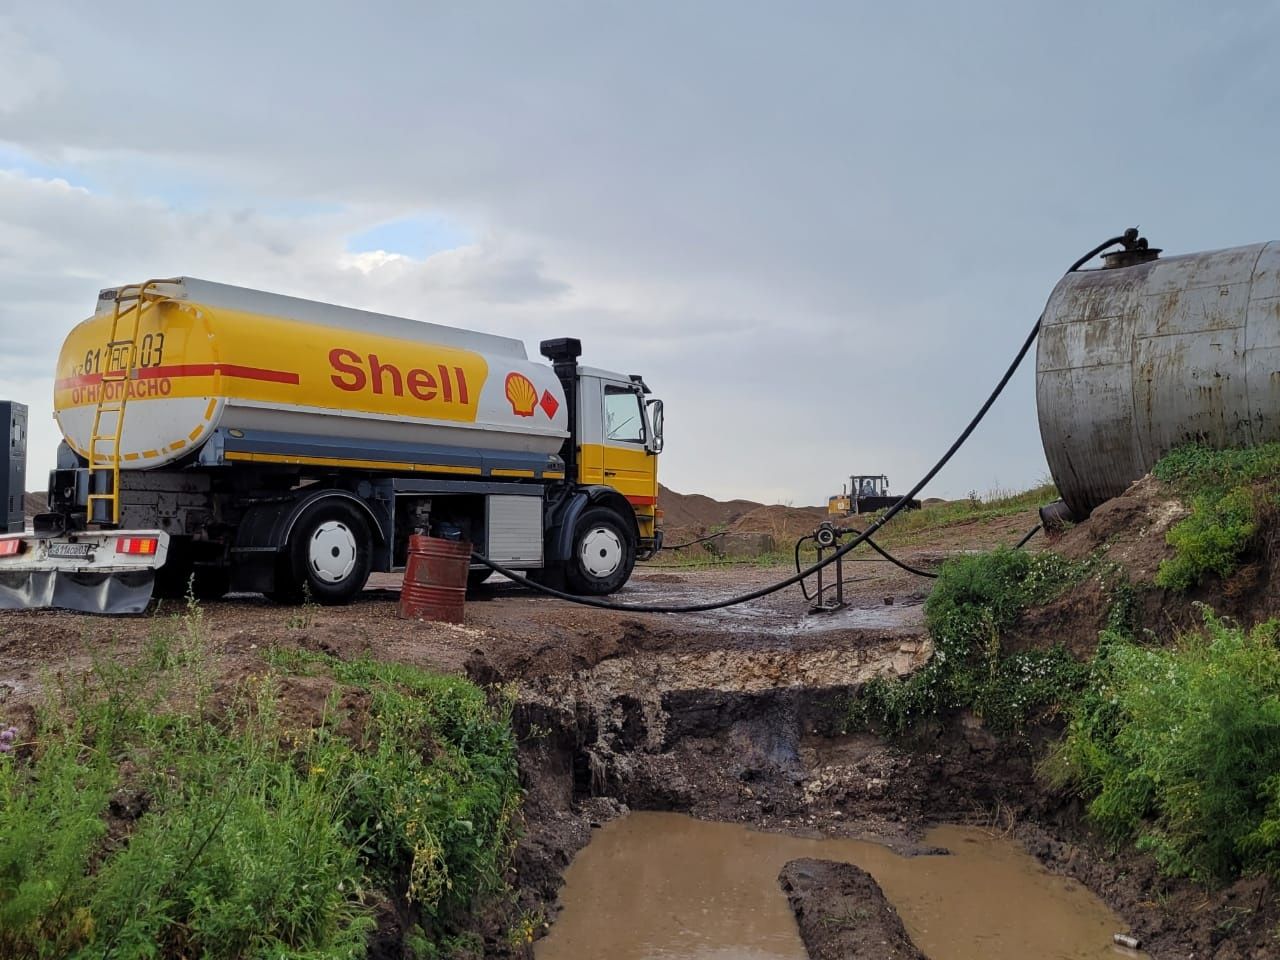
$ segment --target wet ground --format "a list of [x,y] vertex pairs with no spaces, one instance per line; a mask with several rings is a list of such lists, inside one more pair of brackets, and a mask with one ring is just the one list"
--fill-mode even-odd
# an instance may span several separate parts
[[[781,856],[841,858],[828,844],[874,839],[906,852],[926,844],[926,831],[939,822],[997,825],[1056,871],[1082,879],[1123,915],[1108,926],[1138,925],[1145,940],[1167,928],[1175,931],[1152,948],[1152,957],[1186,957],[1193,933],[1177,932],[1180,919],[1153,897],[1154,873],[1081,843],[1077,815],[1043,794],[1033,775],[1033,744],[996,741],[971,717],[923,734],[907,745],[846,732],[849,705],[872,675],[904,675],[926,661],[932,650],[923,630],[922,602],[929,584],[880,561],[850,563],[847,609],[814,615],[796,587],[727,611],[671,616],[583,608],[495,582],[468,602],[462,626],[398,620],[394,577],[378,577],[359,601],[345,608],[281,608],[251,596],[206,604],[201,610],[200,641],[213,667],[232,681],[267,669],[261,654],[275,646],[321,651],[342,657],[371,656],[469,676],[477,682],[515,684],[526,822],[512,877],[520,899],[486,920],[486,953],[519,956],[504,932],[520,916],[541,916],[554,930],[563,878],[571,863],[588,865],[609,846],[587,845],[593,836],[623,838],[645,819],[614,821],[629,809],[686,813],[717,825],[681,819],[679,830],[733,829],[731,848],[760,849],[768,880],[752,886],[786,916],[788,907],[776,884]],[[100,657],[126,662],[142,653],[158,631],[179,629],[182,604],[168,604],[150,616],[122,619],[47,612],[0,614],[0,722],[21,719],[44,685],[84,672]],[[727,596],[778,580],[788,570],[742,565],[686,568],[641,567],[616,601],[689,603]],[[927,904],[880,865],[902,860],[881,847],[855,847],[915,936],[930,937]],[[988,881],[974,885],[999,907],[1042,882],[1049,901],[1067,905],[1083,894],[1077,883],[1055,874],[999,894]],[[962,841],[952,858],[927,858],[945,872],[969,856]],[[686,867],[667,865],[653,869],[674,885]],[[1092,956],[1023,949],[1019,956]],[[925,868],[903,860],[904,875],[919,878]],[[632,882],[628,870],[616,870],[618,885]],[[577,955],[623,956],[609,948]],[[731,905],[725,893],[707,915]],[[657,905],[649,923],[666,923]],[[753,954],[708,953],[720,960]],[[1202,914],[1195,929],[1218,922]]]
[[[464,625],[400,620],[396,614],[399,578],[392,575],[375,575],[361,598],[347,607],[279,607],[257,596],[235,596],[201,606],[209,654],[234,673],[254,661],[272,644],[317,649],[345,656],[365,654],[449,672],[522,680],[572,673],[611,658],[644,651],[833,650],[859,646],[870,636],[915,636],[921,631],[921,582],[879,562],[856,565],[873,592],[852,595],[848,609],[814,616],[796,587],[729,610],[682,616],[594,610],[531,593],[497,577],[468,601]],[[185,612],[183,603],[168,600],[141,617],[100,617],[56,611],[0,612],[0,704],[26,702],[37,695],[42,676],[89,671],[96,657],[130,658],[144,648],[157,631]],[[613,599],[620,603],[682,603],[723,598],[779,579],[790,571],[779,568],[719,566],[683,570],[642,568]]]

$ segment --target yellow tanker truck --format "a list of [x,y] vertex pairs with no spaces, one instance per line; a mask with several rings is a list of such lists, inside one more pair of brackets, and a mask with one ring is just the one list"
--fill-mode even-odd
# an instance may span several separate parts
[[[542,341],[543,363],[528,358],[522,341],[180,276],[102,290],[94,314],[69,333],[58,360],[53,408],[63,439],[49,485],[49,512],[36,517],[33,532],[0,536],[0,608],[55,606],[98,612],[138,612],[155,593],[215,597],[230,591],[261,592],[282,602],[346,603],[363,588],[371,572],[403,569],[409,535],[422,532],[471,542],[476,552],[549,584],[590,596],[612,593],[627,581],[635,563],[658,550],[656,462],[662,447],[663,408],[640,377],[580,366],[581,342],[570,338]],[[489,569],[476,563],[471,576],[482,581]]]

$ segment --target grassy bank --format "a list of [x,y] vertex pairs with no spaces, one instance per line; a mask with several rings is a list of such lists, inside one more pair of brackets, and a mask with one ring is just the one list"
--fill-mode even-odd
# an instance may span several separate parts
[[946,562],[925,605],[925,624],[936,650],[927,665],[903,680],[876,679],[868,683],[851,707],[854,726],[901,733],[913,723],[959,709],[972,710],[997,732],[1015,731],[1055,709],[1083,680],[1085,669],[1060,646],[1011,653],[1002,649],[1001,636],[1029,606],[1047,603],[1085,577],[1096,573],[1094,563],[1072,563],[1052,553],[1038,553],[1002,548],[990,553],[961,557]]
[[1131,842],[1154,856],[1166,873],[1208,883],[1224,883],[1242,875],[1263,874],[1280,881],[1280,651],[1276,643],[1280,624],[1272,620],[1250,631],[1222,622],[1206,611],[1204,630],[1184,635],[1174,647],[1152,648],[1119,633],[1105,633],[1085,683],[1069,705],[1070,723],[1065,738],[1043,765],[1045,774],[1057,786],[1070,788],[1087,800],[1091,820],[1114,842]]
[[[412,955],[429,958],[461,945],[473,904],[502,888],[520,798],[508,708],[465,681],[371,661],[347,663],[323,656],[279,653],[259,674],[234,683],[214,679],[207,666],[198,607],[159,626],[144,661],[126,668],[105,658],[86,680],[56,687],[27,729],[17,728],[0,757],[0,955],[8,958],[257,957],[360,958],[381,919],[394,917]],[[309,709],[299,716],[298,684],[310,694]]]
[[1272,548],[1269,542],[1280,507],[1280,442],[1246,449],[1214,451],[1196,444],[1180,448],[1161,460],[1152,473],[1171,487],[1190,508],[1190,515],[1169,529],[1168,542],[1174,548],[1175,556],[1162,564],[1155,582],[1160,586],[1183,591],[1193,588],[1212,575],[1227,579],[1254,554],[1264,554]]
[[1021,492],[991,491],[984,495],[974,492],[964,499],[926,505],[919,510],[907,511],[896,516],[877,537],[877,541],[887,544],[910,544],[925,535],[944,528],[989,520],[1035,510],[1059,498],[1057,489],[1050,481]]
[[[851,705],[853,726],[900,735],[917,723],[960,710],[971,711],[996,733],[1015,733],[1034,723],[1065,721],[1066,732],[1041,766],[1048,785],[1074,794],[1086,802],[1089,819],[1115,844],[1131,843],[1154,856],[1164,873],[1214,884],[1261,873],[1280,881],[1280,622],[1269,621],[1249,631],[1218,619],[1206,609],[1204,628],[1184,634],[1171,646],[1154,645],[1131,629],[1131,589],[1118,573],[1091,563],[1072,564],[1050,554],[1032,555],[1005,550],[947,562],[926,607],[926,623],[937,650],[928,665],[904,680],[872,680]],[[1000,639],[1025,609],[1051,600],[1088,575],[1110,583],[1112,628],[1103,632],[1095,655],[1080,663],[1059,645],[1008,653]]]
[[[1097,830],[1116,845],[1131,844],[1152,855],[1164,873],[1214,885],[1254,874],[1280,881],[1280,622],[1270,620],[1250,630],[1217,618],[1206,606],[1203,625],[1161,645],[1134,620],[1142,590],[1186,591],[1213,578],[1229,579],[1245,564],[1269,564],[1280,492],[1280,443],[1246,450],[1212,451],[1194,445],[1172,452],[1152,471],[1190,511],[1166,536],[1174,554],[1162,563],[1152,583],[1131,584],[1123,570],[1098,558],[1073,563],[1056,556],[1002,550],[947,561],[926,604],[926,625],[937,651],[928,665],[907,679],[872,681],[851,705],[854,725],[899,734],[920,721],[959,710],[972,711],[997,733],[1016,732],[1035,722],[1052,721],[1066,728],[1040,769],[1049,786],[1081,798]],[[1110,614],[1091,659],[1081,663],[1046,636],[1033,649],[1010,653],[1003,640],[1027,610],[1050,603],[1088,577],[1097,578]]]

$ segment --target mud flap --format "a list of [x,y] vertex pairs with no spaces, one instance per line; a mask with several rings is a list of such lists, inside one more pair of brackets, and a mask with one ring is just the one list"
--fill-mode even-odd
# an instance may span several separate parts
[[136,614],[144,612],[152,597],[156,572],[154,568],[119,572],[89,572],[44,570],[0,571],[0,609],[25,610],[51,607],[96,614]]

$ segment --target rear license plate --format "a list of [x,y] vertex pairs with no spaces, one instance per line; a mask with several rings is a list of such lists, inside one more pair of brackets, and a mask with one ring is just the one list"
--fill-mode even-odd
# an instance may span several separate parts
[[82,559],[90,557],[91,545],[87,543],[53,542],[48,545],[48,553],[49,557]]

